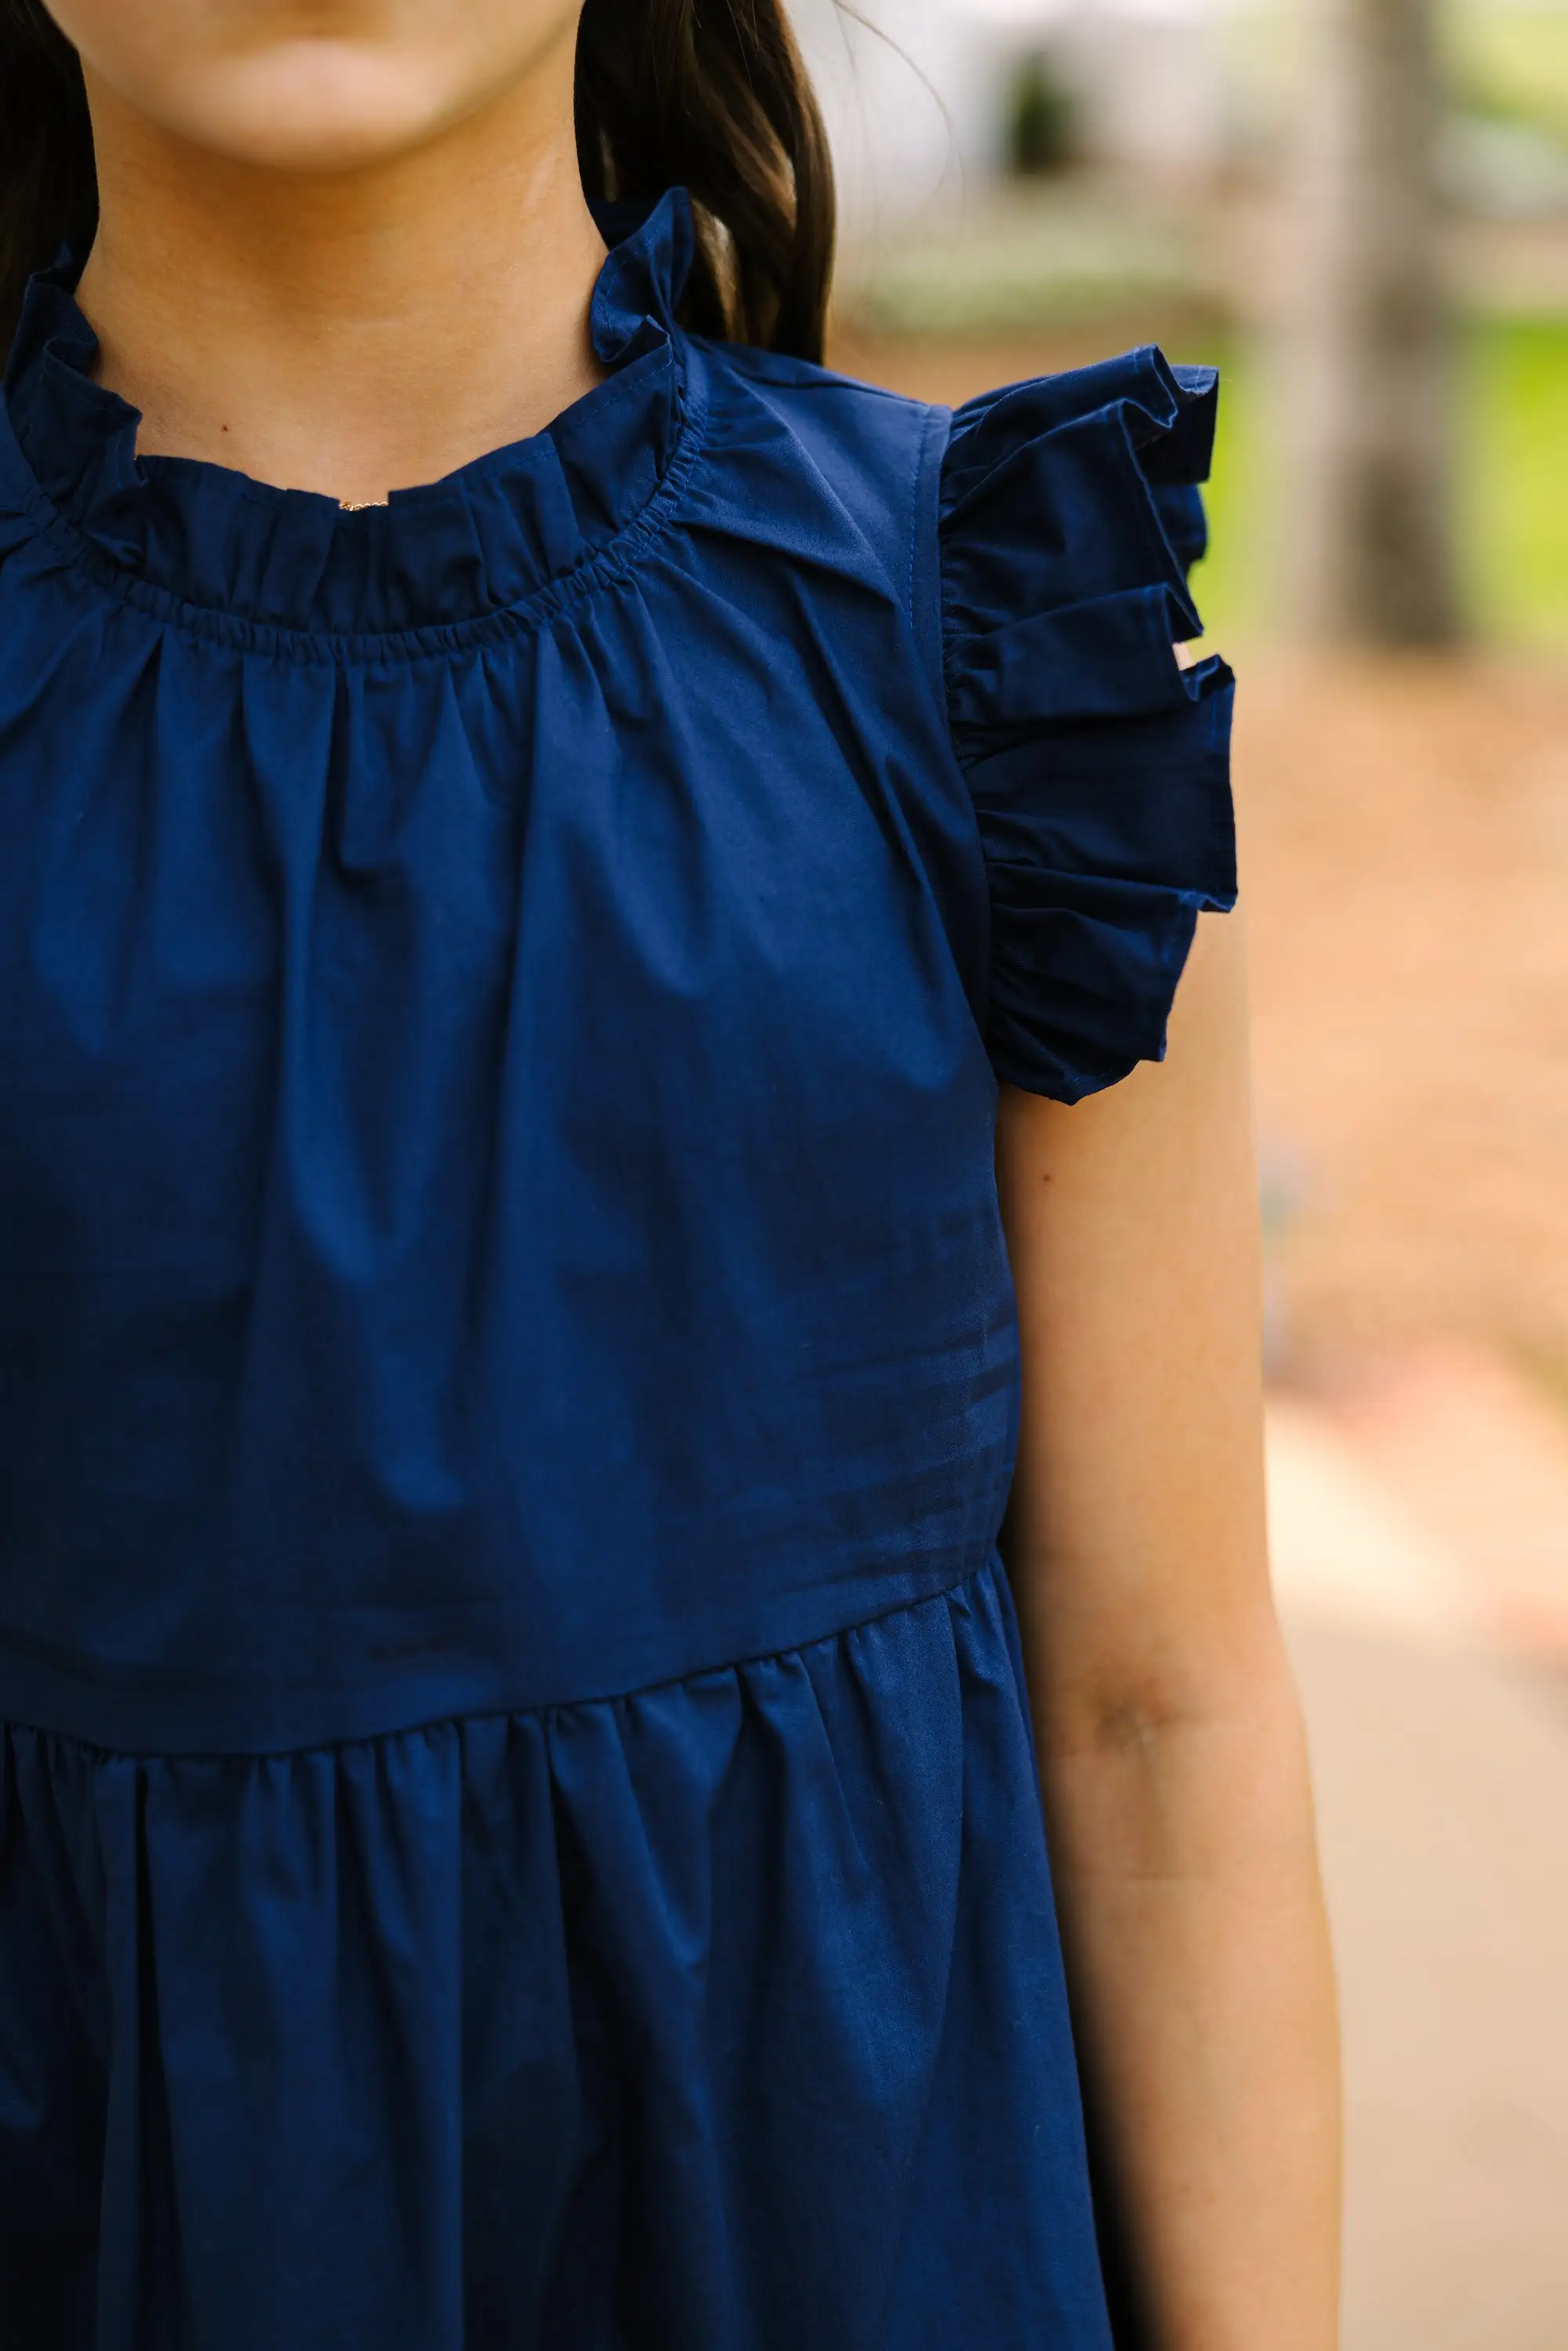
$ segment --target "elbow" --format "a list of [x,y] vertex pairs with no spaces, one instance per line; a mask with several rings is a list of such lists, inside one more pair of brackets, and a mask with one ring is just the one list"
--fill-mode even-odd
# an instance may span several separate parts
[[1041,1751],[1102,1757],[1117,1769],[1154,1765],[1165,1755],[1205,1745],[1234,1750],[1299,1740],[1301,1711],[1294,1678],[1271,1604],[1239,1611],[1231,1622],[1177,1625],[1160,1634],[1145,1623],[1082,1644],[1081,1655],[1061,1654],[1064,1644],[1025,1640],[1037,1740]]

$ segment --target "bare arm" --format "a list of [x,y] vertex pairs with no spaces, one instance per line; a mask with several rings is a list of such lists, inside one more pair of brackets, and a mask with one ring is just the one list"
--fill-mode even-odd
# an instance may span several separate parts
[[1204,919],[1173,1018],[1167,1061],[1071,1109],[1005,1088],[998,1123],[998,1176],[1019,1299],[1025,1372],[1021,1461],[1003,1545],[1019,1608],[1080,2045],[1157,2351],[1332,2351],[1337,2340],[1339,2147],[1336,2018],[1301,1725],[1268,1588],[1263,1502],[1258,1238],[1247,1064],[1244,940],[1237,917]]

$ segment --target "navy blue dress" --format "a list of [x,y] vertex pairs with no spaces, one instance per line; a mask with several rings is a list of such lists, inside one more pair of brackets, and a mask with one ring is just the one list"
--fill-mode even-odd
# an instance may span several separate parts
[[1214,411],[1214,380],[1143,351],[944,412],[676,327],[691,217],[675,191],[611,249],[591,312],[606,380],[543,432],[368,512],[134,448],[136,413],[95,382],[72,256],[31,283],[0,419],[0,2340],[29,2351],[1104,2351],[1108,2323],[1015,1624],[997,1546],[1019,1424],[1019,1348],[991,1156],[998,1077],[1071,1102],[1157,1055],[1197,910],[1234,899],[1225,667],[1177,668]]

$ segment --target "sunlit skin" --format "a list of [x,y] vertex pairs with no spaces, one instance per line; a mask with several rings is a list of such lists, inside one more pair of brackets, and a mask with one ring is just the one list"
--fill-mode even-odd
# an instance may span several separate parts
[[[1026,1375],[1019,1471],[1004,1542],[1023,1628],[1076,2019],[1155,2319],[1155,2351],[1334,2351],[1338,2200],[1335,2014],[1301,1722],[1270,1598],[1263,1524],[1258,1234],[1247,1079],[1245,950],[1240,918],[1206,918],[1175,1009],[1168,1060],[1071,1110],[1004,1088],[998,1127],[998,1184],[1019,1290]],[[63,0],[58,18],[83,52],[99,147],[104,221],[78,293],[100,337],[102,378],[143,410],[141,444],[360,503],[433,477],[538,428],[597,381],[585,319],[602,251],[579,183],[571,116],[576,0]]]
[[195,457],[361,504],[442,474],[541,428],[600,379],[586,331],[589,298],[605,251],[580,192],[573,125],[572,88],[579,0],[65,0],[53,12],[83,57],[99,164],[102,223],[78,295],[100,340],[99,377],[143,412],[139,450]]

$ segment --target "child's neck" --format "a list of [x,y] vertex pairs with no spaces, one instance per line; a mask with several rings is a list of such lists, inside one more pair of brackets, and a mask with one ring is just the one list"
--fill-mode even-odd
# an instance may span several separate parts
[[391,488],[433,480],[491,449],[537,432],[602,376],[587,335],[589,298],[605,251],[581,193],[569,103],[537,76],[476,116],[394,161],[329,174],[257,169],[179,141],[99,88],[92,90],[101,224],[77,296],[100,342],[99,378],[142,411],[139,452],[199,457],[278,485],[319,491],[356,505],[382,501]]

